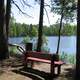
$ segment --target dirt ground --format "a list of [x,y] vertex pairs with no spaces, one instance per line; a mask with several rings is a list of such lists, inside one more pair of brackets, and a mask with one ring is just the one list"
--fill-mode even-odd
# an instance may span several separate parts
[[[50,71],[50,64],[42,63],[35,63],[33,69],[28,68],[30,69],[24,69],[22,63],[22,61],[20,59],[14,58],[11,57],[10,59],[3,61],[0,62],[0,80],[51,80],[50,78],[49,76],[48,78]],[[64,64],[66,65],[62,65],[61,70],[61,74],[58,76],[57,76],[53,79],[52,80],[73,80],[73,78],[72,78],[74,75],[74,65],[68,64]]]

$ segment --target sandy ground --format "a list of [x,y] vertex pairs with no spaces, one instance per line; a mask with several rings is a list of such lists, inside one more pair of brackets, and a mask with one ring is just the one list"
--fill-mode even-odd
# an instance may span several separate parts
[[[11,61],[9,59],[7,63],[7,61],[1,62],[0,63],[0,80],[52,80],[47,78],[49,77],[45,78],[46,77],[46,74],[44,73],[50,73],[50,65],[49,64],[41,63],[35,63],[33,69],[34,67],[34,70],[38,73],[36,74],[31,72],[32,69],[31,68],[29,72],[29,68],[28,71],[22,70],[23,68],[23,66],[22,66],[20,61],[16,59],[13,58]],[[61,69],[61,74],[58,76],[53,79],[55,80],[73,80],[72,77],[74,74],[73,75],[74,69],[74,65],[68,64],[66,64],[62,66]],[[45,77],[41,77],[44,76],[45,76]],[[41,75],[43,76],[40,76]]]

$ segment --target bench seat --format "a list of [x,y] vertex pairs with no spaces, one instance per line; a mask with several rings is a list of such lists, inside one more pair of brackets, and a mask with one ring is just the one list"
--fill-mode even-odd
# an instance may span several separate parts
[[[51,60],[40,59],[38,58],[31,57],[27,57],[27,60],[35,61],[39,62],[43,62],[46,63],[51,64]],[[56,65],[61,65],[65,63],[61,61],[60,61],[54,61],[55,66]]]
[[58,55],[56,54],[50,54],[42,52],[26,51],[24,56],[24,60],[26,61],[24,61],[26,65],[24,66],[28,66],[29,61],[31,63],[30,67],[32,68],[34,64],[34,62],[41,62],[50,64],[50,70],[51,76],[54,76],[55,72],[55,67],[57,67],[57,74],[59,75],[61,71],[61,65],[65,64],[64,63],[64,62],[58,59]]

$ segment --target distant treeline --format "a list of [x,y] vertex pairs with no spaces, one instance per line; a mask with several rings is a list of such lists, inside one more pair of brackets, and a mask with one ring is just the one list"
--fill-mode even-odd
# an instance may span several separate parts
[[[38,35],[38,25],[34,25],[30,24],[31,25],[26,24],[22,23],[24,24],[13,22],[10,23],[9,33],[9,37],[16,37],[27,36],[34,37]],[[59,32],[59,24],[54,24],[52,25],[48,27],[49,26],[44,26],[43,30],[43,34],[46,36],[57,36]],[[61,35],[64,36],[69,36],[76,35],[76,31],[77,29],[76,25],[64,24],[61,31]]]

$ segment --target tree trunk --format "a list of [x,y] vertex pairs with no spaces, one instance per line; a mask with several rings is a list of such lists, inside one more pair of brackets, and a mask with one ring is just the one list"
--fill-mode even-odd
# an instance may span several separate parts
[[5,20],[6,24],[6,29],[7,37],[8,39],[9,27],[10,16],[11,10],[11,0],[7,0],[6,11],[6,22]]
[[41,0],[40,5],[40,15],[39,22],[38,35],[38,40],[37,47],[37,51],[41,51],[42,44],[42,40],[43,30],[42,32],[43,26],[43,19],[44,7],[44,0]]
[[77,17],[77,47],[76,60],[76,79],[74,80],[80,80],[80,1],[78,0],[78,8],[77,12],[78,10]]
[[[11,8],[11,0],[7,0],[6,7],[6,12],[5,19],[6,31],[6,35],[5,33],[6,37],[6,42],[8,48],[8,39],[9,27],[10,18]],[[6,55],[9,59],[9,51],[8,54]]]
[[56,54],[59,54],[59,50],[60,44],[60,38],[62,25],[63,15],[63,9],[62,11],[60,23],[59,33],[58,38],[58,42]]
[[5,13],[4,4],[4,0],[0,0],[0,60],[5,59],[7,56],[8,52],[7,41],[6,32],[5,19]]
[[60,41],[61,30],[62,26],[62,22],[64,15],[64,0],[63,2],[63,6],[62,7],[61,14],[60,25],[58,38],[58,42],[56,54],[60,54],[59,53]]

